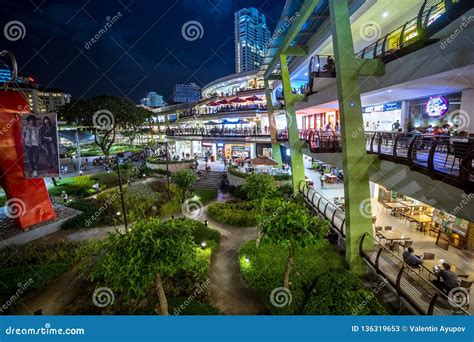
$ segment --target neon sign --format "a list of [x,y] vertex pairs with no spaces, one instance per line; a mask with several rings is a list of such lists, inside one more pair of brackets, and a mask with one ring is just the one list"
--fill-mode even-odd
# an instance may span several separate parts
[[433,96],[435,97],[430,97],[430,98],[426,104],[425,109],[426,114],[430,117],[439,117],[445,114],[448,109],[449,104],[447,99],[445,97],[441,96]]

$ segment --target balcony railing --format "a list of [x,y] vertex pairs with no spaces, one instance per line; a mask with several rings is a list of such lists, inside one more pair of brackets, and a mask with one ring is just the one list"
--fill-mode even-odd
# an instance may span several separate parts
[[[366,262],[371,267],[390,284],[400,298],[404,298],[419,314],[426,315],[470,315],[463,307],[458,305],[444,293],[439,290],[427,279],[422,275],[419,269],[414,269],[401,260],[397,255],[378,241],[371,235],[366,233],[361,238],[359,242],[359,254]],[[333,231],[338,237],[338,244],[345,248],[346,228],[345,213],[312,188],[301,182],[298,189],[312,210],[321,218],[329,220]]]
[[418,16],[408,21],[397,29],[382,37],[356,54],[360,58],[372,59],[379,58],[389,58],[395,53],[410,46],[415,48],[415,43],[422,43],[450,22],[471,8],[473,3],[469,4],[470,0],[462,0],[456,3],[444,0],[437,0],[427,6],[423,4],[419,12]]
[[165,132],[167,136],[191,136],[214,137],[237,137],[241,138],[250,137],[262,137],[269,138],[270,134],[268,130],[266,131],[262,131],[256,128],[242,129],[219,129],[189,128],[179,128],[173,129],[169,128]]
[[[438,179],[454,186],[459,187],[470,193],[474,191],[474,170],[473,166],[474,148],[474,137],[453,137],[429,134],[385,132],[365,132],[366,146],[367,153],[378,155],[379,159],[391,161],[409,166],[413,170],[423,173],[434,179]],[[299,139],[306,141],[309,150],[314,153],[342,152],[341,136],[339,132],[310,129],[305,130],[299,130]],[[288,141],[288,130],[277,131],[277,141]]]

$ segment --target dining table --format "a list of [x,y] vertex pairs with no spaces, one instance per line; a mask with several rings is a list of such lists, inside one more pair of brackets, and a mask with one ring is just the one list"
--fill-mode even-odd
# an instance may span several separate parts
[[390,208],[392,209],[396,209],[405,208],[407,207],[399,202],[384,202],[384,206],[385,205]]
[[381,230],[377,233],[384,239],[390,241],[399,241],[410,240],[410,237],[405,234],[405,233],[398,230]]
[[443,269],[442,268],[443,263],[448,263],[450,266],[452,272],[456,273],[458,277],[467,278],[469,277],[469,274],[458,267],[456,264],[448,262],[444,259],[432,259],[428,260],[423,260],[423,264],[422,265],[426,270],[430,272],[431,275],[435,275],[436,277],[435,266],[439,268],[439,269]]
[[400,201],[398,202],[405,206],[411,208],[420,208],[425,206],[424,204],[420,203],[418,203],[410,201]]

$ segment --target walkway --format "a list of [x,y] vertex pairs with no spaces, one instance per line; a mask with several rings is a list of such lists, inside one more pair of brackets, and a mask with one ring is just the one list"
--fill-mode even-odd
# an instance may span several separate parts
[[256,237],[256,227],[248,228],[242,228],[229,226],[218,223],[208,217],[206,212],[202,214],[201,219],[208,220],[210,227],[220,232],[221,236],[221,242],[218,249],[214,254],[212,259],[210,273],[210,288],[211,304],[215,307],[222,313],[228,315],[248,315],[269,314],[264,304],[253,290],[246,285],[241,276],[238,258],[240,247],[242,244]]

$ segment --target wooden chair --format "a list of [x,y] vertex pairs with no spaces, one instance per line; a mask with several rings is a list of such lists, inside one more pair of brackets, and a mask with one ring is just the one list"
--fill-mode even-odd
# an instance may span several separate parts
[[426,260],[434,260],[435,256],[435,254],[433,253],[425,252],[423,255],[423,259]]
[[401,247],[402,246],[404,251],[410,247],[412,246],[413,242],[412,240],[405,240],[405,241],[401,243]]
[[375,232],[376,236],[379,240],[383,239],[383,236],[378,232],[382,231],[382,228],[384,227],[380,226],[376,226],[375,228]]
[[384,245],[392,251],[397,251],[398,256],[399,255],[399,251],[400,243],[399,241],[390,241],[392,242],[388,242]]

